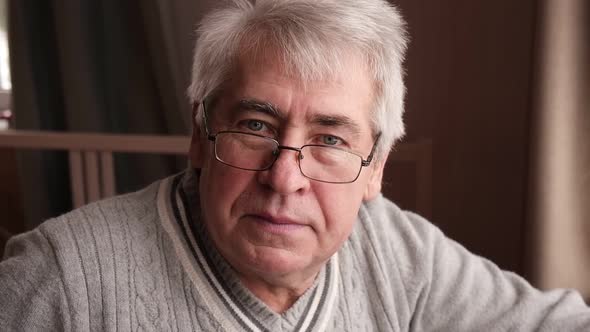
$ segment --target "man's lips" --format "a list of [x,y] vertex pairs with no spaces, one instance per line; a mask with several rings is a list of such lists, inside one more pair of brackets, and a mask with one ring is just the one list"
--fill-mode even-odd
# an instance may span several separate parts
[[274,216],[270,214],[264,213],[256,213],[254,214],[249,214],[245,215],[246,220],[255,222],[258,226],[271,233],[283,234],[299,230],[308,226],[304,223],[289,217],[283,216]]
[[283,216],[274,216],[270,214],[264,213],[255,213],[257,214],[252,214],[251,216],[262,219],[268,222],[276,224],[288,224],[299,225],[303,225],[303,223],[295,220],[295,219],[289,217]]

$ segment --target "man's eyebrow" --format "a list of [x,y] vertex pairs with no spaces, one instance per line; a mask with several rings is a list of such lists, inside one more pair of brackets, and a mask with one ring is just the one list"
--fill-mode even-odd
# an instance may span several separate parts
[[260,101],[255,99],[244,99],[239,101],[238,106],[241,109],[253,110],[259,112],[261,112],[273,117],[281,119],[285,117],[284,115],[276,106],[269,102]]
[[349,131],[353,134],[358,135],[361,133],[361,126],[349,117],[342,115],[335,115],[317,114],[311,116],[311,123],[327,127],[340,127],[344,128]]
[[[339,127],[344,128],[355,135],[359,135],[361,132],[360,126],[353,120],[350,117],[342,115],[320,114],[315,114],[310,116],[309,123],[325,127]],[[238,107],[242,109],[252,110],[266,114],[281,120],[285,118],[285,114],[277,107],[270,102],[255,100],[257,99],[243,99],[238,102]]]

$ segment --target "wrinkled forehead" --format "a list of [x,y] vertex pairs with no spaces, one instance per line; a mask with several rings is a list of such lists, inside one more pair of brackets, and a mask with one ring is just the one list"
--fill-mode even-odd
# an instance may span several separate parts
[[285,67],[280,57],[274,57],[268,53],[261,57],[245,56],[238,62],[228,81],[219,90],[214,98],[206,98],[208,122],[211,126],[221,119],[223,123],[232,121],[237,113],[245,112],[263,114],[283,123],[305,123],[309,126],[351,128],[350,132],[360,135],[365,133],[370,137],[372,132],[371,117],[373,106],[373,95],[372,82],[364,66],[358,58],[350,57],[343,59],[347,69],[339,72],[331,73],[306,81]]
[[[253,45],[242,43],[243,47],[232,62],[231,69],[225,73],[226,79],[206,98],[209,124],[213,125],[215,120],[221,118],[232,118],[224,112],[234,112],[251,108],[241,107],[245,105],[255,105],[257,110],[272,110],[266,113],[284,113],[290,107],[281,107],[281,97],[269,98],[273,93],[272,83],[279,85],[287,81],[289,86],[309,97],[312,105],[310,113],[321,113],[314,119],[337,119],[328,121],[315,121],[319,123],[356,123],[361,132],[371,135],[376,133],[372,119],[375,107],[375,82],[365,59],[360,52],[349,50],[322,48],[328,54],[321,54],[321,50],[314,55],[300,55],[289,53],[284,49],[275,47],[273,43]],[[267,73],[273,73],[269,81]],[[315,117],[307,115],[308,120]],[[346,113],[344,117],[339,113]],[[340,121],[345,117],[347,121]]]

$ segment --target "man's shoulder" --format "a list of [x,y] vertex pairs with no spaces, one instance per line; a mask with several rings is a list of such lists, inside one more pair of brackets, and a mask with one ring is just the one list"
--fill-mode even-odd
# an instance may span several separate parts
[[[432,258],[432,249],[440,239],[440,231],[435,226],[416,214],[404,210],[380,194],[372,200],[364,203],[359,210],[357,222],[352,233],[339,252],[339,263],[342,282],[349,293],[358,298],[360,303],[365,299],[363,305],[372,307],[376,312],[397,310],[391,315],[398,315],[403,321],[411,319],[411,313],[421,291],[429,281]],[[362,279],[366,286],[365,290],[358,290],[353,285]]]
[[361,231],[369,234],[373,241],[389,243],[395,245],[409,246],[415,249],[431,245],[433,240],[441,234],[440,230],[434,225],[426,219],[415,213],[401,209],[398,205],[381,195],[374,199],[364,203],[359,212],[359,224]]
[[400,282],[418,282],[426,275],[429,268],[429,259],[438,243],[445,238],[441,231],[434,225],[419,215],[402,209],[394,203],[381,195],[364,203],[359,210],[358,221],[349,239],[345,245],[346,251],[356,256],[362,255],[365,262],[371,262],[381,267],[381,270],[399,274]]
[[137,250],[139,254],[162,234],[157,207],[158,181],[136,192],[116,196],[88,204],[57,217],[48,220],[29,232],[18,235],[9,240],[6,246],[5,259],[17,255],[31,256],[27,253],[32,248],[42,248],[35,251],[39,255],[56,258],[60,265],[75,266],[80,259],[86,262],[96,262],[106,255],[131,255],[133,250]]
[[89,204],[57,217],[48,220],[29,232],[18,235],[9,240],[6,247],[5,259],[19,256],[24,262],[34,255],[50,258],[63,268],[67,269],[80,270],[80,274],[88,274],[82,271],[90,266],[97,266],[116,257],[143,257],[148,250],[145,248],[151,248],[163,232],[160,223],[157,205],[158,191],[160,180],[136,192],[116,196]]
[[39,226],[39,230],[47,237],[60,237],[69,231],[75,234],[84,233],[85,228],[96,236],[106,231],[110,228],[115,228],[128,227],[139,222],[147,226],[157,220],[157,208],[156,199],[159,181],[158,181],[138,191],[108,198],[103,200],[97,201],[73,210],[60,216],[47,220]]
[[[139,191],[114,197],[87,205],[45,222],[35,229],[12,238],[7,245],[4,259],[0,264],[0,298],[9,296],[16,304],[14,309],[0,314],[0,329],[17,322],[22,312],[32,312],[28,319],[33,320],[46,316],[56,321],[69,322],[82,325],[72,330],[87,330],[94,329],[83,324],[100,321],[117,310],[117,301],[128,301],[130,296],[150,294],[158,297],[157,303],[165,303],[162,291],[154,292],[153,285],[164,282],[160,279],[168,266],[176,266],[170,247],[165,239],[158,212],[157,202],[159,187],[159,181]],[[65,325],[59,325],[55,330],[71,330]],[[24,308],[32,304],[40,313]],[[0,309],[5,309],[0,303]]]
[[362,255],[364,260],[378,266],[383,273],[388,274],[402,285],[404,292],[415,292],[421,287],[422,283],[426,282],[432,268],[433,252],[447,240],[439,228],[424,218],[415,213],[404,210],[388,199],[381,195],[363,204],[359,212],[359,219],[348,244],[356,242],[356,245],[350,245],[355,255]]

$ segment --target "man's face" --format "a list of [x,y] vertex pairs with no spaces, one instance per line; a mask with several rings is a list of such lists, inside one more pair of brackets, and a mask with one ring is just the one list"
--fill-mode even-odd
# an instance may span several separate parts
[[[197,127],[193,136],[190,155],[193,166],[201,169],[200,192],[203,219],[216,247],[241,276],[277,282],[313,277],[322,265],[336,252],[351,233],[361,202],[375,197],[380,191],[383,163],[374,161],[369,167],[364,167],[358,179],[350,184],[333,184],[314,181],[303,176],[298,168],[297,151],[283,150],[271,169],[264,171],[247,171],[225,165],[216,160],[212,142],[207,140]],[[280,144],[298,148],[305,144],[334,145],[357,153],[367,159],[374,142],[370,124],[370,112],[373,101],[373,87],[365,69],[354,61],[349,61],[348,72],[329,82],[310,84],[305,88],[297,81],[286,76],[275,66],[261,66],[242,62],[233,79],[224,86],[218,100],[209,112],[228,115],[232,120],[221,124],[211,120],[209,131],[214,134],[221,130],[236,129],[275,138]],[[272,104],[279,114],[270,114],[245,107],[244,101]]]

